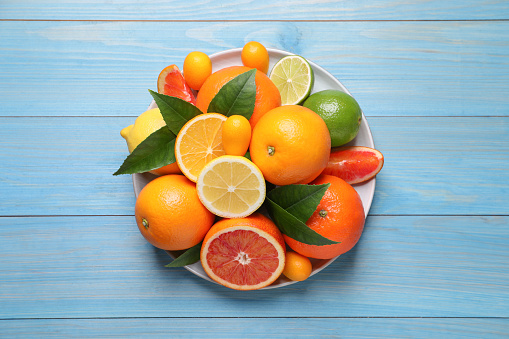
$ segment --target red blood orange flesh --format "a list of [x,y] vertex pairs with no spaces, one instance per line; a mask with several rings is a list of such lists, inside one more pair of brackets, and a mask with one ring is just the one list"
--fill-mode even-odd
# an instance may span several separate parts
[[269,219],[258,212],[248,217],[235,219],[224,219],[216,223],[207,234],[203,241],[201,252],[201,262],[204,269],[211,279],[227,287],[238,290],[254,290],[268,286],[280,276],[285,266],[285,247],[284,238],[275,224]]
[[194,95],[192,91],[185,81],[183,76],[179,69],[176,65],[170,65],[163,69],[159,75],[157,85],[159,93],[180,98],[193,104],[196,104],[196,100]]
[[372,148],[361,146],[351,146],[333,149],[330,155],[329,161],[325,169],[322,173],[336,176],[344,180],[350,184],[355,184],[367,181],[377,175],[383,167],[384,159],[383,155],[379,151]]

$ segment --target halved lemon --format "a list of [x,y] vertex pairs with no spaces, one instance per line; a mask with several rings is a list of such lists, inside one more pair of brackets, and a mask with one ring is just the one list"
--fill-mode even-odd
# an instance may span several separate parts
[[223,150],[222,139],[222,126],[227,117],[221,114],[215,113],[206,113],[197,116],[188,121],[182,128],[178,134],[175,143],[175,155],[178,166],[184,175],[191,181],[196,182],[199,174],[206,164],[212,160],[227,153]]
[[256,165],[244,157],[226,155],[217,158],[209,162],[203,169],[198,177],[197,186],[198,195],[203,204],[208,210],[217,215],[226,218],[241,218],[249,215],[256,211],[263,203],[265,198],[266,189],[264,177]]

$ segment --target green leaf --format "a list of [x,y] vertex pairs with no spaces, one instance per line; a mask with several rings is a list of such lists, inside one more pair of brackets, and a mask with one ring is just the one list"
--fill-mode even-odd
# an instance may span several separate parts
[[266,200],[269,213],[272,219],[276,224],[282,233],[296,240],[306,244],[322,246],[325,245],[337,244],[338,242],[333,241],[324,237],[313,230],[304,223],[277,204],[268,197],[266,197],[265,202]]
[[272,201],[277,203],[282,208],[304,223],[308,220],[315,211],[323,196],[330,185],[330,183],[319,185],[291,185],[278,187],[268,193],[267,195]]
[[113,175],[140,173],[149,171],[176,162],[174,152],[176,136],[165,125],[150,135],[136,147],[130,155],[126,158],[121,166]]
[[277,186],[265,180],[266,186],[266,190],[267,194],[272,190],[276,188],[277,188]]
[[190,248],[183,253],[177,258],[167,265],[164,266],[166,267],[181,267],[195,263],[199,261],[200,259],[200,255],[202,243],[200,241],[200,243]]
[[245,117],[249,120],[254,110],[256,95],[255,75],[256,69],[253,69],[239,75],[225,84],[219,91],[209,104],[208,111],[222,114],[226,116],[237,115],[241,115]]
[[165,95],[149,90],[157,105],[169,130],[176,135],[187,121],[202,113],[197,107],[190,103],[179,98]]
[[251,152],[247,151],[244,156],[246,158],[251,161],[252,161],[250,154],[250,153]]

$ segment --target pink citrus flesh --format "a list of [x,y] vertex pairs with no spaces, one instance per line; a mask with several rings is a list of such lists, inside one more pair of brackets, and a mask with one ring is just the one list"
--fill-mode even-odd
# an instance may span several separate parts
[[240,225],[216,233],[211,239],[205,239],[201,255],[202,264],[207,274],[216,282],[227,287],[238,290],[254,290],[268,286],[280,276],[284,268],[285,262],[285,250],[279,241],[266,232],[248,226]]
[[349,146],[334,149],[331,153],[328,164],[322,174],[326,174],[333,175],[342,179],[351,184],[361,183],[369,180],[376,176],[382,168],[384,163],[384,158],[381,152],[375,149],[363,146]]
[[170,65],[163,69],[159,75],[157,85],[159,93],[171,96],[177,97],[193,104],[196,104],[196,99],[192,91],[186,82],[182,74],[179,69],[176,65]]

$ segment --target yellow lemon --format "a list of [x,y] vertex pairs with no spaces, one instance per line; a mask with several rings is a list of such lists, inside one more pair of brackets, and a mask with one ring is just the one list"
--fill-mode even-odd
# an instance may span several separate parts
[[211,161],[204,167],[199,176],[197,182],[197,189],[198,195],[203,204],[208,210],[217,215],[226,218],[243,218],[255,212],[262,204],[265,198],[266,189],[264,177],[256,165],[244,157],[239,156],[223,155]]
[[[160,112],[159,108],[154,108],[146,111],[136,118],[135,123],[126,127],[121,130],[120,134],[126,141],[130,153],[144,140],[151,134],[166,125],[166,124]],[[150,172],[161,175],[181,173],[176,162],[152,171]]]

